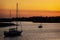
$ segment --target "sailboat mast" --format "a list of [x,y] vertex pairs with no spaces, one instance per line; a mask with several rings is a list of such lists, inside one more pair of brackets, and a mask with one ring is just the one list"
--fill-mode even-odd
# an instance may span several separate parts
[[[16,5],[16,19],[18,19],[18,2]],[[16,31],[17,29],[18,21],[16,21]]]
[[11,9],[10,12],[10,16],[9,16],[11,19]]
[[18,18],[18,2],[16,5],[16,18]]
[[[22,30],[22,24],[20,20],[21,31],[24,31]],[[20,18],[21,18],[21,13],[19,15]],[[21,7],[21,6],[20,6]],[[21,11],[20,12],[21,12]]]
[[[18,3],[17,1],[16,8],[16,17],[18,20]],[[17,26],[16,24],[16,31],[18,26],[17,27],[18,23],[18,21],[16,21]],[[21,32],[22,30],[22,25],[20,20]]]

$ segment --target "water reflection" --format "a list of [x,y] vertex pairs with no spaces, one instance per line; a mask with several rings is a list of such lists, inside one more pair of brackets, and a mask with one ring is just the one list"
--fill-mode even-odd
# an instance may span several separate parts
[[[32,22],[22,22],[22,24],[23,26],[22,27],[23,28],[23,33],[22,33],[22,36],[19,36],[19,37],[12,37],[12,38],[8,38],[8,37],[7,38],[4,38],[4,36],[3,33],[5,30],[8,30],[9,28],[13,28],[17,26],[11,26],[12,27],[0,28],[0,40],[60,40],[60,23],[42,23],[43,26],[43,28],[39,29],[38,26],[40,25],[40,23],[32,23]],[[20,25],[19,25],[18,30],[20,30]],[[19,24],[20,24],[20,23]]]

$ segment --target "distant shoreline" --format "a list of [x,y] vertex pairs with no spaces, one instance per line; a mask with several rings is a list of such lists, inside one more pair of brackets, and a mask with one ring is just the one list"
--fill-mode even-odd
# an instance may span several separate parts
[[25,18],[27,17],[17,18],[3,18],[1,19],[0,17],[0,22],[6,22],[19,21],[28,21],[35,22],[48,23],[60,23],[60,16],[54,17],[44,17],[38,16],[40,17],[36,16],[38,17],[33,17]]

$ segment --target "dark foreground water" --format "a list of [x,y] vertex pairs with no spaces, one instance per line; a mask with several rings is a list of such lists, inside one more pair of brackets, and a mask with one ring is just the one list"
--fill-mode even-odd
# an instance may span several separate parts
[[[37,27],[41,24],[40,23],[36,23],[28,22],[22,22],[22,27],[23,29],[22,36],[9,38],[7,37],[8,38],[4,38],[4,34],[3,36],[4,31],[8,31],[9,28],[15,28],[17,26],[6,27],[4,28],[0,28],[0,40],[60,40],[60,23],[42,23],[43,28],[39,28]],[[21,30],[20,23],[19,21],[18,31],[19,30]],[[14,21],[14,23],[15,23],[15,22]]]

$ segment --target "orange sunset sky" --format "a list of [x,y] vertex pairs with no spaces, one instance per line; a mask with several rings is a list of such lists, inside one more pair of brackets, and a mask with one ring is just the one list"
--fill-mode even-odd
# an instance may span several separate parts
[[12,17],[15,17],[16,13],[15,11],[16,9],[16,4],[18,1],[19,14],[20,16],[25,17],[38,16],[60,16],[60,0],[0,0],[0,18],[5,17],[9,17],[10,9],[11,11]]

